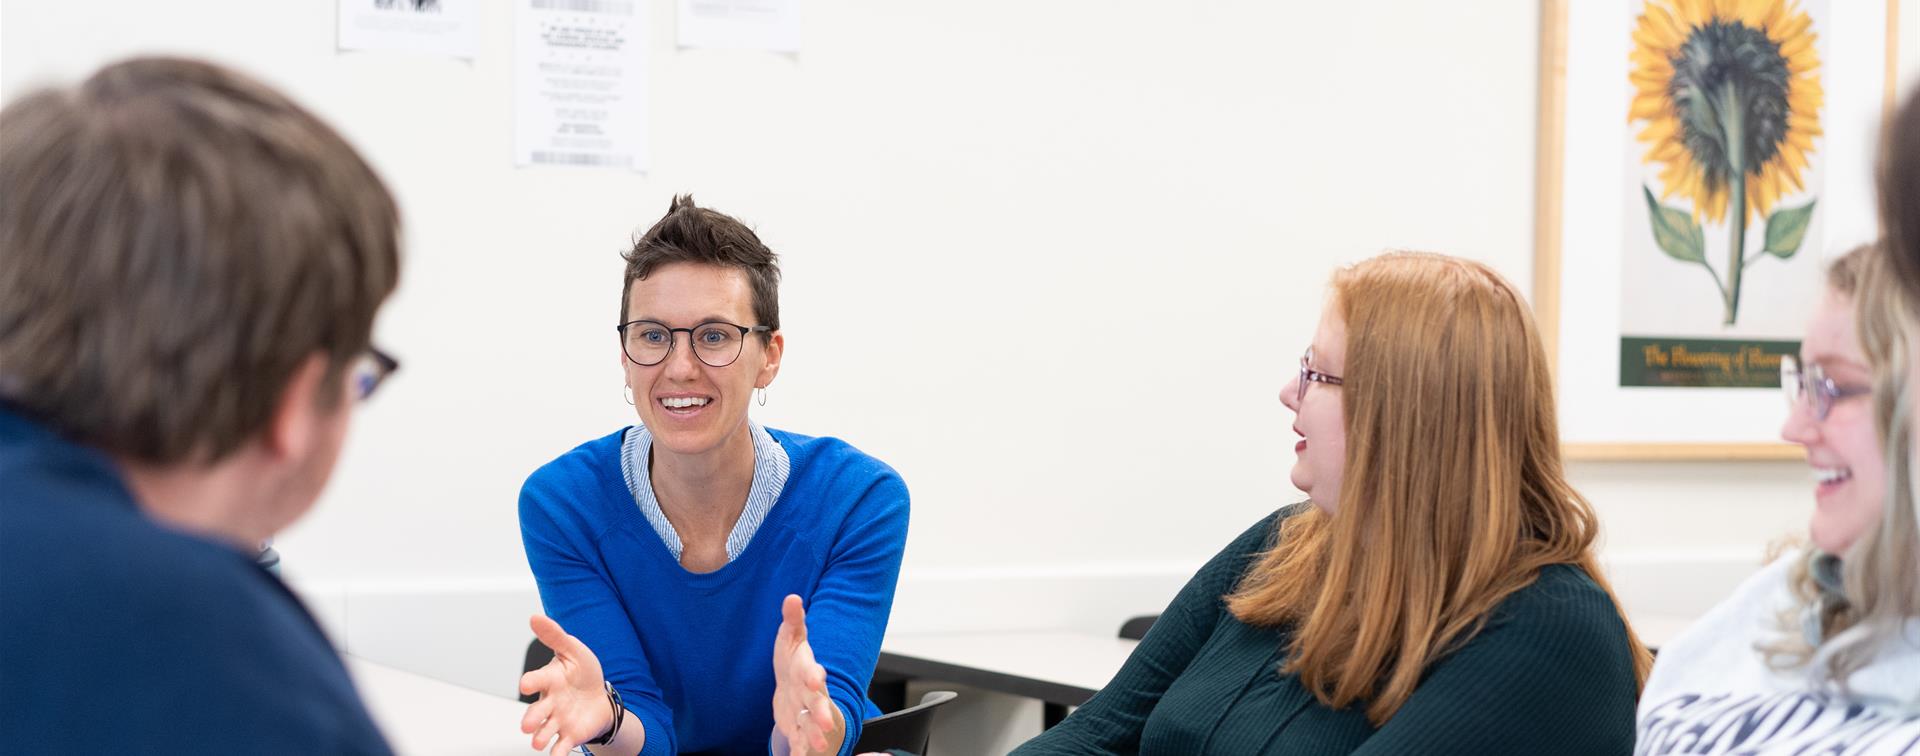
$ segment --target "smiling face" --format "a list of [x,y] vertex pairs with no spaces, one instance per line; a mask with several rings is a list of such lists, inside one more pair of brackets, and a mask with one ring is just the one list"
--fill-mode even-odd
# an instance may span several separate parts
[[[1814,473],[1816,508],[1810,523],[1810,538],[1824,552],[1843,555],[1880,517],[1886,481],[1884,457],[1868,393],[1835,400],[1825,420],[1816,417],[1810,392],[1792,407],[1780,434],[1785,440],[1802,446]],[[1801,369],[1817,365],[1841,389],[1870,389],[1871,372],[1858,337],[1852,298],[1829,288],[1802,344]]]
[[[1300,395],[1301,380],[1298,374],[1281,389],[1281,401],[1297,415],[1292,429],[1302,438],[1295,446],[1296,458],[1290,477],[1295,487],[1306,493],[1314,504],[1329,514],[1335,514],[1345,465],[1345,423],[1341,387],[1321,382],[1307,382],[1304,398]],[[1322,315],[1311,345],[1310,370],[1340,377],[1346,364],[1346,331],[1344,321],[1330,303]]]
[[[650,432],[656,449],[679,455],[697,456],[752,443],[746,433],[749,400],[755,388],[768,386],[777,375],[784,339],[777,331],[764,343],[758,333],[745,336],[738,359],[723,368],[707,365],[698,358],[686,333],[674,333],[674,346],[664,361],[652,366],[636,365],[622,353],[620,358],[639,418]],[[673,328],[694,328],[704,323],[724,322],[742,326],[760,325],[753,318],[751,289],[744,271],[699,263],[682,262],[664,265],[632,283],[628,291],[627,320],[652,320]]]

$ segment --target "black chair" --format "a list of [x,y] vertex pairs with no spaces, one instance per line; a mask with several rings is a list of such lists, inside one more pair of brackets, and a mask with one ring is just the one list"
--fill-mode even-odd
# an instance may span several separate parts
[[895,749],[926,756],[936,708],[957,698],[957,693],[949,691],[931,691],[924,694],[917,705],[867,720],[863,723],[862,732],[853,749],[853,753],[880,752]]
[[1152,625],[1160,616],[1156,614],[1133,617],[1124,622],[1119,629],[1118,637],[1122,639],[1139,640],[1143,639]]
[[[523,674],[542,667],[551,662],[554,657],[553,651],[536,638],[530,642],[527,649],[523,666]],[[536,694],[520,694],[517,699],[522,703],[533,703],[538,699]]]

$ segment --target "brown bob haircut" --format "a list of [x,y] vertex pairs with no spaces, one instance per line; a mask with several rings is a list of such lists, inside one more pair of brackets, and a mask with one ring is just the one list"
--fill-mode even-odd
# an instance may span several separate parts
[[[1257,626],[1294,626],[1284,667],[1332,709],[1363,702],[1370,722],[1381,725],[1410,697],[1428,667],[1475,636],[1499,601],[1532,583],[1542,567],[1564,563],[1581,569],[1611,595],[1592,550],[1598,524],[1590,506],[1564,478],[1551,375],[1540,336],[1527,304],[1509,282],[1485,264],[1436,254],[1391,252],[1341,270],[1333,277],[1332,308],[1346,323],[1347,342],[1342,391],[1346,457],[1335,517],[1313,507],[1282,522],[1275,547],[1257,560],[1227,602],[1240,620]],[[1628,629],[1637,682],[1644,684],[1652,657]]]
[[745,274],[750,287],[753,315],[758,323],[737,325],[766,325],[770,330],[759,334],[763,341],[770,340],[772,331],[780,330],[778,292],[780,274],[776,255],[744,224],[729,215],[696,206],[691,195],[679,195],[674,198],[666,215],[635,240],[631,248],[623,254],[626,264],[621,293],[621,324],[629,321],[628,298],[633,282],[644,279],[660,267],[674,263],[688,262],[739,270]]
[[375,173],[338,133],[282,94],[257,81],[214,64],[186,59],[140,58],[107,66],[76,87],[37,90],[0,111],[0,398],[80,443],[150,464],[209,462],[224,458],[263,430],[297,367],[314,354],[324,355],[330,365],[323,396],[334,396],[347,367],[368,345],[376,310],[398,283],[398,218],[396,203]]

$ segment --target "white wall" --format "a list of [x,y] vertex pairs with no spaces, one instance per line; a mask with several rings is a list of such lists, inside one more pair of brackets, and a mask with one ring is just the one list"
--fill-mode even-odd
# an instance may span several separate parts
[[785,258],[788,362],[761,418],[786,428],[842,436],[898,466],[916,493],[911,570],[1199,559],[1261,514],[1289,500],[1287,416],[1274,397],[1311,330],[1330,268],[1392,245],[1476,254],[1527,279],[1531,172],[1533,8],[1518,0],[1486,22],[1429,3],[1345,8],[1323,3],[808,3],[805,51],[796,57],[672,49],[668,3],[652,7],[652,175],[510,167],[509,12],[488,2],[482,56],[473,63],[381,53],[335,53],[331,3],[180,2],[108,4],[112,15],[62,2],[8,3],[0,91],[11,96],[36,80],[74,78],[103,61],[142,49],[188,52],[237,63],[290,90],[339,125],[391,180],[408,215],[408,268],[378,336],[407,363],[394,385],[362,413],[338,478],[317,511],[281,541],[291,571],[345,580],[523,576],[513,499],[523,475],[569,446],[626,422],[611,331],[619,246],[682,189],[753,223]]
[[1920,84],[1920,0],[1899,0],[1897,19],[1898,27],[1896,49],[1899,59],[1900,90],[1903,95],[1912,91],[1916,84]]
[[[37,81],[71,81],[103,62],[136,51],[182,52],[235,63],[295,93],[359,144],[396,189],[408,220],[405,278],[377,333],[406,367],[360,416],[337,478],[316,512],[279,541],[289,572],[306,583],[345,643],[385,660],[499,690],[513,675],[475,662],[523,643],[528,581],[514,516],[517,485],[536,465],[628,421],[612,332],[621,245],[681,191],[750,222],[783,258],[787,362],[760,419],[782,428],[843,437],[898,467],[914,492],[913,528],[894,629],[938,630],[1030,623],[1104,631],[1129,614],[1155,611],[1193,568],[1255,519],[1292,500],[1289,416],[1275,398],[1312,331],[1331,268],[1393,246],[1432,249],[1486,259],[1524,286],[1531,282],[1537,9],[1526,0],[1458,6],[1408,0],[1366,3],[814,0],[805,4],[805,50],[796,56],[673,49],[671,3],[650,0],[652,174],[511,167],[511,16],[505,3],[485,2],[482,55],[474,61],[335,51],[332,2],[5,2],[0,30],[0,97],[13,98]],[[1572,469],[1605,518],[1609,559],[1640,571],[1621,579],[1631,605],[1665,607],[1669,565],[1697,565],[1710,597],[1770,539],[1798,528],[1809,508],[1805,469],[1796,463],[1590,463]]]

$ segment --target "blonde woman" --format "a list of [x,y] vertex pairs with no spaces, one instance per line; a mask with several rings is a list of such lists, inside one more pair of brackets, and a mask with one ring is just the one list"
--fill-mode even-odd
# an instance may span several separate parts
[[1311,502],[1282,509],[1246,531],[1189,581],[1111,683],[1061,724],[1020,748],[1016,754],[1625,754],[1632,749],[1634,702],[1651,660],[1628,627],[1594,560],[1594,512],[1563,477],[1549,365],[1528,307],[1513,286],[1484,264],[1432,254],[1393,253],[1341,270],[1298,378],[1282,388],[1282,402],[1297,414],[1298,458],[1290,476]]
[[1663,650],[1638,711],[1640,754],[1795,753],[1920,754],[1920,618],[1913,615],[1920,576],[1911,571],[1920,542],[1907,470],[1909,435],[1898,407],[1904,363],[1900,326],[1903,309],[1872,251],[1861,247],[1830,266],[1826,296],[1811,322],[1798,359],[1783,365],[1783,384],[1793,402],[1781,436],[1803,447],[1815,474],[1816,507],[1809,526],[1810,548],[1789,553],[1753,577]]

